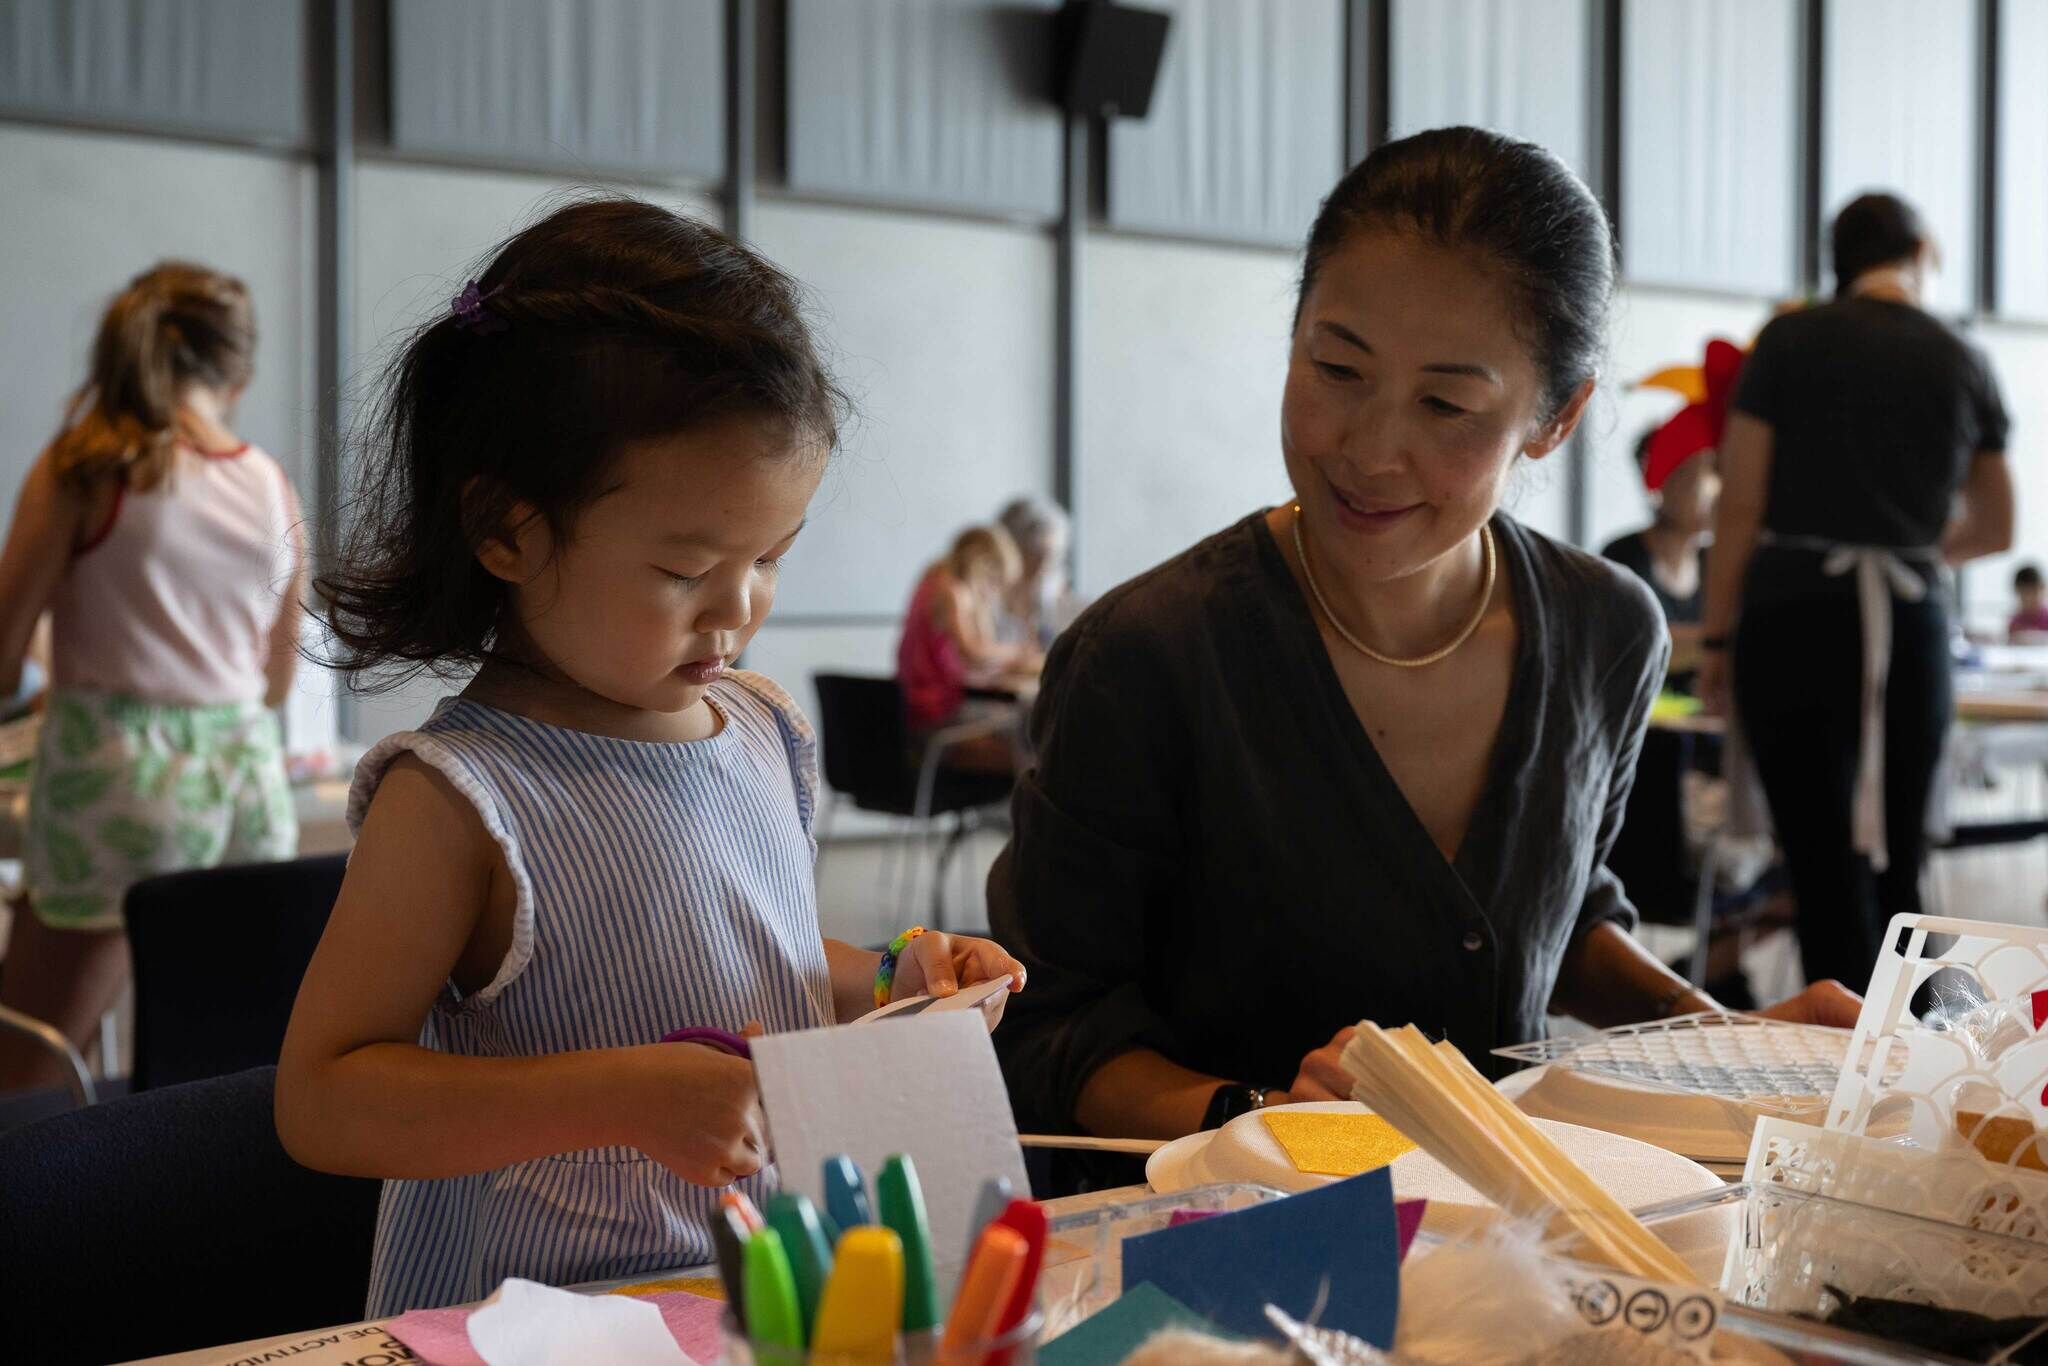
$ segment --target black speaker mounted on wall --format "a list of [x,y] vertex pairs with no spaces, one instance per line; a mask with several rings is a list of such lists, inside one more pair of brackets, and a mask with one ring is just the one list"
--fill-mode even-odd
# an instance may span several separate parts
[[1144,118],[1148,113],[1172,16],[1168,12],[1099,0],[1067,0],[1058,14],[1056,101],[1070,113],[1088,116]]

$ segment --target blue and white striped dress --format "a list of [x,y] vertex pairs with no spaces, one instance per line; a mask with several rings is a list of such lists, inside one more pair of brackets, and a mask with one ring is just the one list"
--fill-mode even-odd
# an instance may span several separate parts
[[[385,739],[359,765],[348,810],[357,828],[384,773],[401,752],[418,755],[472,801],[507,862],[518,899],[512,945],[492,983],[466,999],[448,985],[421,1030],[422,1046],[458,1055],[507,1057],[655,1043],[668,1031],[691,1024],[736,1030],[757,1019],[773,1032],[814,1027],[831,1020],[831,987],[816,915],[812,829],[816,790],[815,734],[783,690],[759,674],[731,673],[706,692],[725,722],[716,737],[692,743],[646,743],[603,737],[536,722],[460,698],[444,701],[424,727]],[[711,1262],[708,1222],[720,1193],[687,1183],[631,1147],[577,1151],[463,1178],[387,1181],[382,1194],[367,1309],[371,1318],[478,1299],[511,1275],[559,1285]],[[766,1172],[742,1184],[758,1199],[773,1182]]]

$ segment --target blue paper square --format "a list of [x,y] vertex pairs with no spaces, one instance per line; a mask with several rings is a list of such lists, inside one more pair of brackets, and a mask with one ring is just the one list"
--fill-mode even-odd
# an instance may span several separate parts
[[1226,1329],[1255,1339],[1272,1336],[1263,1308],[1271,1302],[1298,1319],[1346,1331],[1383,1350],[1392,1346],[1398,1309],[1399,1261],[1391,1178],[1385,1168],[1265,1204],[1128,1239],[1123,1244],[1123,1284],[1147,1282]]

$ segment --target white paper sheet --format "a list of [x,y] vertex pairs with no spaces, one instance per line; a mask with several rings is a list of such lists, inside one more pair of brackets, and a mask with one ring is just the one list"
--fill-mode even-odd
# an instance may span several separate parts
[[1019,1193],[1030,1189],[1009,1101],[981,1012],[968,1010],[921,1014],[880,1027],[844,1026],[770,1036],[752,1041],[760,1091],[783,1186],[822,1201],[822,1162],[840,1152],[852,1156],[872,1183],[885,1158],[907,1153],[916,1166],[931,1226],[936,1285],[950,1299],[971,1241],[973,1209],[982,1184],[991,1176],[1005,1176]]
[[579,1366],[592,1362],[618,1363],[622,1366],[697,1366],[676,1344],[655,1305],[625,1296],[580,1294],[509,1277],[491,1299],[472,1313],[467,1324],[471,1345],[489,1366]]

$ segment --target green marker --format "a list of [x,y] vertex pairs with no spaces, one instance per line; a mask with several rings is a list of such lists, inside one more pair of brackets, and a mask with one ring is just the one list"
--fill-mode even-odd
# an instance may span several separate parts
[[802,1352],[805,1346],[805,1328],[789,1259],[774,1228],[763,1228],[750,1235],[744,1248],[744,1276],[748,1336],[754,1347],[775,1352]]
[[876,1179],[876,1201],[882,1225],[896,1232],[903,1246],[904,1272],[903,1330],[914,1334],[941,1327],[943,1318],[934,1277],[928,1219],[914,1165],[908,1156],[900,1154],[888,1157]]
[[807,1339],[816,1322],[818,1310],[833,1264],[831,1245],[813,1203],[802,1194],[783,1191],[771,1197],[764,1212],[767,1227],[777,1233],[789,1261],[797,1292],[801,1316]]

